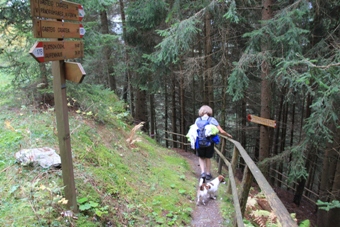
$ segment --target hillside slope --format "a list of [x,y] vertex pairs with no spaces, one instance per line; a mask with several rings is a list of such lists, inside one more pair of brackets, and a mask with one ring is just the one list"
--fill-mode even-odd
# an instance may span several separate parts
[[[5,226],[155,226],[159,225],[168,226],[184,226],[191,222],[190,216],[194,206],[196,179],[191,175],[185,174],[191,171],[187,162],[173,151],[161,147],[139,131],[132,137],[140,142],[130,144],[125,140],[131,136],[132,125],[128,125],[129,120],[128,115],[124,111],[124,106],[115,96],[112,92],[84,85],[76,95],[70,87],[69,103],[70,109],[69,116],[73,161],[78,203],[80,210],[78,214],[67,213],[63,200],[62,174],[60,169],[44,169],[37,165],[22,166],[17,163],[14,157],[15,153],[22,149],[45,147],[50,147],[58,151],[58,143],[54,110],[52,106],[42,102],[36,102],[36,99],[18,90],[13,90],[9,84],[3,83],[1,88],[0,103],[0,122],[2,126],[0,130],[0,181],[2,186],[0,190],[0,222]],[[95,99],[101,100],[99,104]]]

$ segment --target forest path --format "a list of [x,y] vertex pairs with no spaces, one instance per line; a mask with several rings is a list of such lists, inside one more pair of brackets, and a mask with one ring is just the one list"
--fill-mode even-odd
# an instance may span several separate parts
[[[201,204],[195,208],[192,214],[192,220],[190,226],[195,227],[217,227],[228,226],[229,220],[224,220],[222,216],[218,205],[218,201],[210,199],[205,206]],[[190,165],[192,170],[192,174],[197,178],[197,187],[198,185],[198,181],[201,173],[198,161],[198,157],[193,153],[184,151],[185,150],[176,149],[176,152],[186,159]],[[213,172],[213,178],[219,174]],[[195,201],[196,204],[196,198]],[[196,191],[195,194],[196,196]]]

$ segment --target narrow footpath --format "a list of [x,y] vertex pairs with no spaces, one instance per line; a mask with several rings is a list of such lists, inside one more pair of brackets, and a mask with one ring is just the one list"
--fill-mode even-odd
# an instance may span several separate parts
[[[229,220],[225,220],[223,219],[219,209],[218,202],[219,196],[216,201],[212,199],[207,202],[205,206],[201,204],[194,209],[192,216],[191,227],[217,227],[228,226]],[[184,157],[188,162],[191,166],[192,172],[197,178],[197,184],[198,186],[198,181],[201,173],[199,165],[198,158],[194,153],[190,151],[186,152],[183,150],[176,149],[177,153]],[[212,168],[212,174],[214,178],[218,175],[217,171],[216,174]],[[223,184],[222,187],[226,187]],[[196,204],[196,199],[195,202]]]

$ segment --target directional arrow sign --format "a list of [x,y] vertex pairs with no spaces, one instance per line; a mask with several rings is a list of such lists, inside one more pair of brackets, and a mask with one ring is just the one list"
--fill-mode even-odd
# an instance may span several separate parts
[[81,64],[80,63],[72,62],[65,62],[65,76],[67,80],[77,83],[81,83],[86,74],[86,73],[83,68]]
[[85,33],[85,29],[83,28],[82,24],[78,24],[66,22],[57,21],[39,20],[32,20],[34,21],[33,25],[34,37],[37,38],[82,38]]
[[248,121],[267,126],[275,128],[276,126],[276,121],[274,120],[272,120],[260,117],[254,115],[248,114],[247,118],[248,120]]
[[31,49],[29,53],[39,62],[43,62],[54,61],[69,59],[76,58],[80,58],[84,57],[83,44],[83,42],[79,41],[44,41],[40,42],[36,42]]
[[85,15],[85,13],[83,7],[79,4],[71,2],[59,0],[30,0],[31,4],[31,12],[33,17],[48,18],[58,19],[65,20],[81,21]]

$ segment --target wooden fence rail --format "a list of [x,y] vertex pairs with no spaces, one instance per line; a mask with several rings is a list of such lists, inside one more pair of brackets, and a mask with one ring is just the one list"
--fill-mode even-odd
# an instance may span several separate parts
[[[220,136],[221,140],[221,144],[220,151],[216,146],[215,149],[216,152],[219,156],[219,166],[218,171],[220,175],[222,171],[222,160],[228,168],[229,180],[227,188],[227,192],[232,194],[235,211],[235,217],[234,226],[242,227],[244,226],[243,219],[243,214],[245,210],[246,204],[249,194],[251,183],[255,180],[263,193],[266,197],[268,202],[277,218],[283,227],[298,227],[297,223],[292,219],[289,213],[268,182],[260,170],[239,142],[221,135]],[[242,157],[246,165],[244,169],[242,183],[239,193],[237,190],[234,174],[235,172],[239,157]],[[231,142],[233,145],[233,155],[230,163],[225,157],[225,148],[226,142]],[[190,142],[184,145],[190,146]],[[177,135],[185,137],[184,135],[177,134]]]

